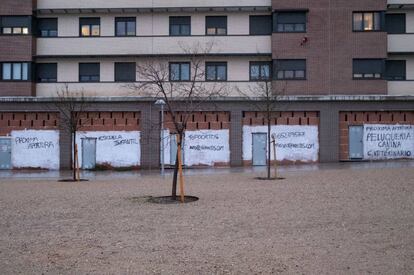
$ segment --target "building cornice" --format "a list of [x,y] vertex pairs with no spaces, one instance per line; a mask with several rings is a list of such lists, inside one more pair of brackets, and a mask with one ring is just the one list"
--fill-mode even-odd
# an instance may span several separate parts
[[[324,95],[320,96],[278,96],[276,101],[283,102],[379,102],[402,101],[414,102],[414,96],[398,96],[376,95]],[[150,97],[137,97],[133,96],[127,97],[117,97],[89,97],[69,99],[68,100],[95,102],[145,102],[154,101],[158,98]],[[56,97],[0,97],[0,103],[44,103],[61,101],[61,99]],[[235,97],[223,97],[221,98],[215,98],[210,101],[213,102],[244,102],[248,100],[253,101],[263,101],[263,98],[255,98]],[[174,101],[185,101],[186,99],[178,98]]]

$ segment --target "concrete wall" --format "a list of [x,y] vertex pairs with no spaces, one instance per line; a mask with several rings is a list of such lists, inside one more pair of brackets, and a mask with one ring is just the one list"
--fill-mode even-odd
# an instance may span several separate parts
[[[328,99],[312,100],[298,98],[289,102],[280,102],[276,107],[284,112],[293,112],[293,120],[299,119],[294,114],[304,116],[304,112],[311,114],[319,114],[319,141],[320,147],[319,162],[335,162],[340,160],[341,131],[340,116],[342,112],[394,112],[412,113],[414,109],[414,101],[410,99],[352,99]],[[90,104],[87,111],[98,112],[140,112],[141,148],[141,166],[145,168],[154,168],[159,166],[160,161],[159,146],[159,126],[155,126],[160,120],[160,113],[153,101],[137,101],[130,99],[128,101],[116,99],[109,101],[98,100]],[[230,114],[229,118],[224,115],[222,120],[230,120],[230,125],[226,126],[230,128],[230,164],[234,166],[242,165],[242,145],[243,113],[258,111],[256,106],[245,101],[219,101],[203,104],[198,112],[219,110],[223,114]],[[1,113],[14,112],[36,113],[46,109],[54,109],[53,104],[44,99],[38,99],[37,102],[21,101],[0,101]],[[60,136],[60,162],[62,167],[69,167],[71,150],[70,141],[70,135],[61,129]]]

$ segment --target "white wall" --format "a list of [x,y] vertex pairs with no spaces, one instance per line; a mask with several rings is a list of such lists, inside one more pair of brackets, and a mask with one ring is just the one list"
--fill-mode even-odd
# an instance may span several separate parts
[[414,159],[414,125],[396,125],[374,124],[368,124],[364,126],[363,144],[364,146],[364,159],[371,160],[398,159]]
[[[216,163],[226,164],[230,162],[229,130],[199,130],[195,131],[186,131],[184,141],[183,159],[186,166],[196,166],[201,165],[212,166]],[[164,130],[164,164],[170,164],[176,161],[170,159],[171,153],[171,149],[170,145],[171,143],[169,130]]]
[[124,167],[139,166],[141,158],[140,137],[140,131],[90,131],[88,132],[78,132],[77,135],[76,141],[78,145],[79,155],[79,162],[82,166],[82,144],[81,140],[86,137],[91,138],[97,138],[96,147],[96,163],[103,165],[108,164],[114,167]]
[[56,170],[60,168],[59,134],[59,131],[51,130],[20,130],[11,132],[12,142],[12,168],[38,168]]
[[[290,161],[313,162],[318,161],[319,155],[319,147],[318,128],[317,126],[283,125],[271,126],[271,134],[275,134],[277,138],[276,141],[277,146],[276,149],[276,157],[278,161]],[[252,161],[252,133],[267,133],[267,126],[243,126],[243,160]],[[273,148],[271,148],[271,160],[274,160]]]

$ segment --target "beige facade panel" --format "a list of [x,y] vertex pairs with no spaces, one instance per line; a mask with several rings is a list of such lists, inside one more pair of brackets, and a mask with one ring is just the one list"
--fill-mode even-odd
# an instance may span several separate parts
[[389,34],[388,37],[388,52],[395,53],[403,53],[414,52],[414,34]]
[[73,0],[69,1],[65,0],[37,0],[37,9],[69,9],[73,8],[82,9],[114,8],[163,8],[186,7],[231,7],[254,6],[271,6],[271,0],[228,0],[224,1],[216,0],[204,1],[182,0],[177,0],[173,1],[169,0],[154,0],[150,1],[146,0],[119,0],[115,1],[99,0],[91,0],[87,1],[83,0]]
[[394,96],[414,96],[414,81],[388,81],[388,94]]
[[212,45],[211,50],[208,51],[209,54],[271,54],[271,36],[230,36],[208,37],[203,37],[110,37],[88,38],[41,38],[37,39],[37,56],[97,56],[108,55],[112,56],[119,55],[176,55],[184,54],[186,49],[190,49],[196,47],[206,48]]
[[[40,97],[57,97],[59,92],[65,89],[65,85],[68,85],[69,91],[75,95],[79,95],[81,93],[87,97],[98,97],[105,96],[103,97],[132,96],[139,96],[146,97],[148,94],[141,93],[131,87],[131,84],[125,83],[48,83],[40,83],[36,84],[37,96]],[[241,82],[207,82],[203,84],[203,87],[210,90],[215,89],[224,95],[231,97],[254,96],[252,92],[257,84],[253,82]],[[240,89],[243,93],[239,93]]]
[[414,4],[414,0],[388,0],[387,3],[389,5],[401,5],[410,4]]

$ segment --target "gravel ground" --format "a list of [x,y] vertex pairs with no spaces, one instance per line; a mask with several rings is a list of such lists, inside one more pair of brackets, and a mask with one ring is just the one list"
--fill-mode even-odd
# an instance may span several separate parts
[[163,180],[156,176],[144,176],[134,179],[118,179],[96,180],[84,183],[61,183],[51,180],[0,179],[0,274],[231,274],[414,274],[414,168],[364,169],[357,170],[335,169],[316,171],[284,172],[286,180],[273,182],[252,180],[259,174],[251,173],[217,174],[185,177],[188,194],[200,197],[200,201],[183,205],[154,205],[133,197],[168,195],[170,188],[170,178]]

